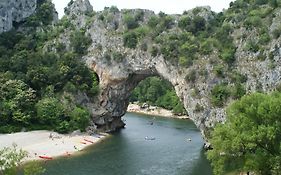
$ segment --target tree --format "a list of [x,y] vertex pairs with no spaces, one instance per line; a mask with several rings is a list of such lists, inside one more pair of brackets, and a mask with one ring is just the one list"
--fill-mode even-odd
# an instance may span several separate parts
[[125,47],[132,48],[132,49],[136,48],[136,47],[138,43],[138,37],[136,33],[137,32],[131,31],[127,32],[123,35],[123,42]]
[[225,174],[226,171],[254,172],[256,174],[268,175],[270,174],[275,175],[280,174],[281,170],[281,104],[281,93],[273,93],[268,95],[259,93],[255,93],[241,98],[241,100],[235,102],[227,108],[227,121],[223,124],[218,124],[215,128],[211,135],[211,139],[210,139],[213,150],[208,151],[208,156],[214,169],[214,174]]
[[86,36],[85,33],[85,31],[81,30],[77,30],[73,32],[70,37],[70,43],[72,44],[70,44],[73,49],[74,52],[78,54],[82,54],[81,55],[85,54],[88,48],[92,42],[92,40],[90,36]]
[[17,167],[22,160],[27,156],[27,152],[26,152],[22,150],[18,150],[15,144],[12,148],[10,148],[6,147],[0,150],[0,174],[7,175],[15,175],[17,171]]
[[53,126],[54,126],[58,123],[60,119],[63,114],[64,109],[62,105],[58,99],[46,97],[46,98],[41,99],[36,105],[36,107],[38,118],[39,118],[41,123],[45,124],[49,124]]
[[[14,175],[18,174],[17,171],[18,173],[17,167],[22,163],[23,159],[27,156],[27,152],[22,150],[23,149],[18,149],[16,145],[13,145],[13,147],[6,147],[0,150],[0,174],[3,175]],[[37,162],[33,161],[26,164],[23,169],[24,171],[24,175],[37,175],[41,174],[46,170]]]
[[86,111],[88,110],[83,108],[77,107],[75,107],[73,111],[72,111],[70,115],[71,117],[71,122],[70,122],[73,126],[76,129],[80,129],[81,131],[85,131],[85,129],[89,124],[90,119],[90,115],[88,111]]
[[29,123],[33,115],[32,112],[33,107],[34,109],[35,99],[35,91],[27,86],[23,81],[19,80],[9,80],[0,85],[0,95],[1,93],[0,99],[1,103],[0,104],[0,109],[2,109],[0,112],[0,117],[2,123],[7,124],[10,122],[21,124],[25,125]]

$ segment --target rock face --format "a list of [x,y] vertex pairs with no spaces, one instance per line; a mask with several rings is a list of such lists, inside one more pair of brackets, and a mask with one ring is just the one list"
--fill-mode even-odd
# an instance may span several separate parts
[[37,1],[35,0],[1,0],[0,5],[0,33],[11,30],[14,22],[20,22],[31,15],[35,12],[36,8]]
[[[82,104],[89,107],[92,111],[93,116],[92,121],[93,128],[109,131],[113,131],[124,126],[121,118],[126,112],[131,91],[135,88],[140,81],[151,76],[159,76],[169,81],[174,87],[178,96],[182,101],[190,117],[201,131],[204,136],[208,135],[208,128],[212,128],[216,122],[225,122],[225,107],[214,107],[210,101],[210,93],[213,87],[219,83],[230,80],[227,78],[218,77],[214,72],[214,60],[216,60],[216,64],[225,64],[222,60],[218,59],[218,53],[215,51],[211,54],[207,56],[200,56],[190,68],[182,68],[168,61],[160,54],[153,56],[147,51],[141,48],[140,42],[135,50],[124,47],[122,34],[126,29],[124,22],[124,14],[130,14],[134,15],[140,13],[144,14],[143,19],[139,25],[146,24],[153,12],[146,10],[133,10],[119,11],[108,9],[95,15],[90,17],[85,14],[93,9],[89,4],[88,0],[77,0],[72,5],[77,16],[73,23],[80,28],[84,28],[91,37],[93,41],[92,45],[88,50],[88,54],[83,57],[88,66],[98,74],[101,88],[100,95],[94,105],[88,100]],[[246,32],[244,27],[237,27],[233,32],[234,43],[237,48],[235,56],[236,62],[232,69],[246,76],[247,80],[245,84],[247,93],[254,92],[260,90],[266,92],[274,90],[281,82],[281,59],[280,38],[272,40],[264,52],[265,60],[259,60],[255,59],[259,53],[250,53],[244,49],[247,39],[256,39],[251,35],[251,31]],[[213,14],[208,7],[204,7],[199,15],[206,19],[213,19]],[[194,83],[186,82],[185,76],[193,70],[196,70],[197,78]],[[170,29],[164,32],[171,33],[175,33],[179,32],[175,24]],[[144,41],[148,46],[147,50],[151,49],[154,45],[150,40],[145,38]],[[279,19],[281,13],[277,12],[274,20]],[[244,32],[248,38],[241,40],[241,36]],[[203,110],[197,111],[195,110],[197,105],[201,106]],[[274,50],[274,56],[269,60],[269,55]],[[275,67],[268,68],[269,63],[273,63]],[[175,23],[178,21],[179,17],[174,15]],[[80,22],[87,20],[92,22]],[[227,103],[231,103],[231,98]],[[72,11],[70,7],[69,11]]]
[[[149,51],[154,47],[159,48],[161,43],[154,43],[149,37],[145,37],[140,41],[135,49],[124,47],[123,38],[123,34],[127,29],[124,20],[127,14],[135,16],[138,15],[142,16],[139,25],[147,25],[149,19],[154,13],[148,10],[124,10],[120,11],[114,8],[110,8],[100,12],[94,13],[93,9],[88,0],[78,0],[69,4],[66,10],[68,19],[75,27],[68,29],[51,43],[59,42],[64,44],[69,48],[69,37],[72,30],[84,30],[91,38],[93,43],[88,49],[88,54],[83,57],[83,61],[93,70],[97,73],[100,83],[100,96],[96,99],[90,99],[86,94],[80,93],[77,96],[77,102],[91,110],[92,114],[92,125],[89,129],[93,131],[97,130],[112,131],[125,126],[121,118],[126,112],[131,91],[135,88],[140,81],[151,76],[159,76],[169,81],[174,87],[178,96],[181,100],[190,117],[201,131],[203,136],[208,136],[208,128],[212,128],[216,122],[225,122],[225,107],[216,107],[211,104],[210,95],[211,91],[215,85],[226,81],[230,86],[234,86],[229,77],[220,77],[216,75],[215,70],[216,65],[222,65],[222,68],[227,67],[226,63],[219,59],[218,51],[214,49],[210,55],[199,55],[198,59],[194,60],[193,65],[187,68],[172,63],[159,54],[153,55]],[[235,61],[230,70],[237,72],[247,77],[245,84],[247,93],[259,91],[268,92],[273,90],[281,84],[281,50],[280,45],[281,41],[281,37],[274,38],[263,49],[263,59],[256,59],[261,56],[261,51],[251,52],[245,50],[245,46],[249,40],[258,40],[255,29],[247,29],[242,25],[237,25],[233,22],[229,22],[233,29],[232,36],[236,48]],[[17,22],[32,14],[36,7],[36,0],[5,0],[6,3],[0,3],[0,33],[11,29],[13,20]],[[276,9],[273,16],[272,23],[267,26],[271,36],[274,30],[280,26],[281,13],[281,9]],[[180,16],[178,15],[171,16],[173,20],[168,29],[162,32],[162,34],[175,34],[182,31],[176,26]],[[197,15],[202,17],[206,20],[210,20],[214,19],[214,14],[207,6],[198,11]],[[196,75],[196,79],[193,83],[186,81],[186,75],[192,72]],[[201,106],[200,111],[196,110],[197,105]],[[230,99],[225,104],[231,103],[234,100]],[[146,43],[146,50],[142,45]],[[191,17],[193,13],[187,12]]]

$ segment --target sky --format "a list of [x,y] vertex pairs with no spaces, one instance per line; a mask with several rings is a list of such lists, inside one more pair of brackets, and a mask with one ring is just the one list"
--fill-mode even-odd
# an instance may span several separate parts
[[[226,9],[229,7],[229,3],[234,0],[90,0],[91,3],[95,11],[100,11],[104,9],[104,7],[109,7],[113,5],[118,7],[120,9],[131,9],[135,8],[148,9],[152,10],[156,13],[158,13],[162,11],[168,14],[181,14],[184,10],[188,10],[193,8],[197,6],[207,6],[205,5],[211,6],[211,9],[216,12],[220,12],[224,9]],[[65,8],[70,0],[53,0],[53,4],[54,3],[59,14],[59,17],[63,16],[64,12],[64,6]]]

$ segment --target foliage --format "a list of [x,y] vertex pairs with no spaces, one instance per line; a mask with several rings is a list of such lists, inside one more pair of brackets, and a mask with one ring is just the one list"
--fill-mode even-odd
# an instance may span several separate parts
[[19,80],[9,80],[5,81],[1,80],[3,81],[0,85],[0,95],[1,93],[0,100],[0,116],[1,120],[0,121],[1,125],[9,124],[22,125],[24,126],[29,123],[34,114],[33,114],[32,110],[35,103],[35,91],[27,86],[23,81]]
[[54,17],[53,16],[54,12],[55,14],[55,8],[51,1],[44,1],[40,3],[37,9],[35,14],[31,15],[27,20],[26,24],[24,25],[31,27],[37,27],[41,25],[48,25],[52,23]]
[[281,94],[279,93],[265,94],[256,93],[242,97],[241,100],[235,102],[227,108],[227,120],[225,124],[218,124],[211,135],[211,142],[213,150],[208,151],[208,157],[211,161],[215,174],[225,174],[226,171],[230,171],[237,170],[241,172],[253,172],[256,174],[279,174],[281,170],[281,161],[280,157],[281,151],[281,131],[281,119],[280,121],[281,110],[280,106],[281,100]]
[[20,162],[27,156],[27,152],[24,151],[20,149],[19,151],[16,146],[15,144],[12,148],[10,148],[6,147],[0,150],[0,174],[11,175],[15,175],[17,172],[17,167]]
[[131,14],[126,14],[124,17],[124,22],[126,25],[128,30],[137,28],[139,25],[137,19],[134,19],[136,18],[130,15]]
[[85,36],[85,32],[82,30],[77,30],[75,31],[71,34],[70,39],[71,44],[70,44],[73,49],[75,53],[80,54],[82,55],[86,53],[87,49],[92,42],[92,38],[91,40],[90,36]]
[[63,107],[59,100],[55,98],[53,98],[48,97],[41,99],[36,105],[36,110],[39,120],[41,123],[53,126],[55,126],[59,123],[59,119],[62,117],[64,110],[63,112]]
[[[70,124],[71,119],[70,114],[77,106],[73,97],[68,104],[71,109],[61,103],[65,93],[75,96],[79,91],[85,93],[91,97],[97,96],[99,89],[99,84],[97,75],[88,68],[85,64],[81,62],[81,56],[86,53],[87,49],[92,42],[90,37],[86,35],[84,29],[72,31],[70,38],[70,47],[71,51],[63,44],[55,40],[66,28],[72,29],[71,21],[66,17],[62,18],[56,25],[50,25],[53,18],[47,15],[54,15],[51,11],[52,5],[50,1],[40,1],[35,14],[28,18],[26,23],[23,24],[25,28],[19,31],[13,30],[0,34],[0,116],[1,120],[0,132],[11,132],[20,131],[23,127],[28,130],[35,129],[52,129],[67,132],[77,128],[84,130],[85,128],[76,127]],[[49,40],[55,41],[51,47]]]
[[130,97],[130,101],[132,102],[137,101],[141,103],[147,103],[151,105],[155,105],[161,107],[171,110],[176,114],[185,114],[186,112],[182,104],[176,94],[170,83],[157,77],[152,77],[146,79],[139,83],[139,84],[133,91]]
[[211,91],[211,102],[214,106],[221,107],[224,105],[230,95],[230,90],[227,85],[222,83],[222,84],[215,85]]
[[191,18],[187,16],[184,16],[180,18],[178,25],[181,29],[185,30],[194,34],[195,35],[199,33],[197,32],[204,31],[206,27],[206,21],[203,17],[197,16],[196,16],[193,18]]
[[[23,149],[18,149],[16,145],[13,145],[13,147],[4,147],[4,148],[0,150],[0,159],[1,157],[0,164],[0,174],[7,175],[14,175],[18,174],[18,169],[17,169],[21,163],[22,163],[23,159],[27,157],[27,152],[22,150]],[[41,166],[39,162],[32,161],[23,166],[24,174],[25,175],[38,175],[44,173],[45,169]]]
[[90,120],[90,115],[88,110],[80,107],[75,107],[71,113],[70,116],[71,119],[70,124],[73,125],[74,129],[80,129],[81,131],[85,131],[85,129],[88,125]]
[[137,32],[131,31],[128,32],[123,35],[123,39],[124,45],[125,47],[132,48],[132,49],[136,48],[136,47],[138,43],[138,37],[136,33]]

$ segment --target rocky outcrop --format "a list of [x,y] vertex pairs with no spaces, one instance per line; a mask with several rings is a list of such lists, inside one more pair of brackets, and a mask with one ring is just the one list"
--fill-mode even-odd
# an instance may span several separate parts
[[[194,60],[190,67],[184,68],[171,62],[160,53],[151,55],[152,48],[159,48],[163,43],[154,43],[149,35],[144,37],[138,42],[136,49],[124,48],[123,35],[127,30],[125,20],[129,15],[138,17],[139,26],[147,25],[149,19],[154,13],[148,10],[119,10],[115,8],[108,8],[101,12],[93,12],[93,9],[88,0],[77,0],[70,3],[66,10],[67,17],[64,20],[72,23],[71,27],[64,29],[62,34],[53,41],[48,42],[52,45],[57,42],[65,44],[67,49],[70,49],[70,42],[69,37],[73,30],[79,30],[86,31],[86,35],[90,36],[92,40],[92,44],[88,49],[88,53],[83,57],[83,61],[93,70],[98,74],[100,85],[100,93],[98,97],[94,99],[90,99],[85,93],[80,92],[76,97],[77,103],[87,107],[92,113],[91,131],[101,130],[106,131],[113,131],[124,126],[124,124],[121,117],[125,114],[129,101],[129,97],[131,92],[141,80],[151,76],[158,76],[167,80],[173,85],[178,96],[183,103],[191,119],[201,131],[203,136],[208,135],[208,128],[212,128],[217,122],[224,122],[226,118],[225,107],[218,107],[211,104],[210,95],[211,91],[215,85],[223,82],[227,82],[229,86],[234,86],[229,77],[225,76],[218,77],[215,70],[217,65],[226,71],[238,72],[247,78],[245,85],[247,93],[259,91],[269,92],[275,89],[281,84],[281,48],[280,50],[281,37],[273,37],[263,49],[256,52],[252,52],[244,48],[249,40],[255,41],[258,40],[256,30],[246,28],[242,25],[238,25],[235,21],[229,21],[226,25],[232,25],[233,30],[231,34],[236,48],[235,61],[230,69],[225,69],[229,66],[219,57],[218,49],[214,48],[210,54],[201,56],[198,52],[198,58]],[[13,21],[19,22],[33,13],[36,8],[36,0],[6,0],[0,3],[0,33],[12,29]],[[159,36],[170,34],[176,34],[183,31],[176,26],[181,15],[172,15],[163,22],[169,23],[167,29],[160,32]],[[213,20],[215,16],[208,7],[203,7],[185,13],[192,18],[197,15],[202,17],[206,20]],[[280,27],[281,10],[277,8],[272,16],[271,24],[266,23],[270,35]],[[192,82],[186,80],[186,75],[191,73],[195,75],[196,79]],[[234,100],[230,98],[226,103],[227,105]],[[195,110],[199,104],[201,110]]]
[[[72,22],[79,28],[86,29],[86,33],[90,35],[93,41],[88,53],[83,58],[87,65],[98,74],[100,82],[101,89],[99,98],[94,100],[94,106],[90,99],[83,104],[92,110],[92,129],[99,129],[109,131],[113,131],[125,125],[120,118],[126,113],[128,104],[130,93],[142,79],[152,76],[159,76],[171,82],[189,115],[190,118],[202,132],[203,136],[208,135],[208,128],[213,127],[215,123],[225,121],[225,107],[214,107],[210,101],[210,93],[213,87],[219,83],[230,80],[227,78],[218,77],[214,72],[215,65],[226,64],[220,59],[218,59],[218,53],[215,51],[211,54],[207,56],[200,56],[190,68],[183,68],[173,64],[165,59],[159,54],[153,57],[149,51],[154,45],[149,38],[144,38],[142,42],[147,44],[147,50],[141,48],[142,43],[139,43],[136,49],[131,49],[124,47],[122,34],[126,29],[124,22],[124,14],[136,14],[141,13],[144,15],[139,25],[146,24],[150,16],[155,14],[153,12],[145,10],[133,10],[119,11],[108,9],[102,12],[98,12],[95,16],[87,16],[87,13],[91,12],[92,8],[89,4],[88,0],[77,0],[67,9],[71,12],[75,12],[77,16]],[[256,58],[259,53],[250,53],[244,49],[247,41],[252,35],[250,30],[247,34],[244,27],[236,27],[232,34],[234,39],[234,43],[237,48],[235,56],[236,62],[231,69],[238,72],[247,77],[246,86],[247,93],[249,93],[261,90],[265,92],[274,90],[281,82],[281,59],[280,38],[272,40],[268,47],[264,50],[265,60],[257,60]],[[198,10],[198,15],[208,20],[213,18],[213,13],[207,7]],[[197,77],[194,83],[187,82],[185,78],[187,74],[193,71],[194,69]],[[180,31],[173,25],[170,29],[163,33],[176,33]],[[272,21],[279,19],[281,13],[276,13],[275,17]],[[179,15],[174,15],[175,23],[179,20]],[[195,110],[197,105],[201,105],[201,111]],[[247,36],[244,40],[240,39],[242,34]],[[273,58],[269,59],[269,55],[274,51]],[[271,63],[275,65],[269,69]],[[227,103],[231,103],[231,98]]]
[[0,33],[8,31],[12,29],[13,27],[13,23],[17,22],[18,23],[22,21],[26,18],[33,14],[35,12],[37,3],[37,0],[1,0],[0,5]]

